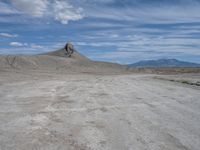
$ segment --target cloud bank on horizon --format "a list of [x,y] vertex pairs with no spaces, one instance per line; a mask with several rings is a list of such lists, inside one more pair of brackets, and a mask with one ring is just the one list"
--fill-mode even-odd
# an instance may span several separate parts
[[28,0],[0,0],[0,54],[8,54],[21,53],[26,54],[34,54],[54,50],[63,46],[68,41],[72,41],[80,52],[88,56],[93,59],[98,60],[109,61],[123,63],[132,63],[140,60],[147,59],[173,58],[200,63],[200,0],[156,0],[152,1],[146,0],[36,0],[32,1]]

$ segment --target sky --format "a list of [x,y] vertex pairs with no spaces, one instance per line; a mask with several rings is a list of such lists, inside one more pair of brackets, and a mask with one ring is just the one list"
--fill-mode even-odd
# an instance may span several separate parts
[[200,0],[0,0],[0,54],[36,54],[56,50],[63,47],[68,42],[72,42],[77,50],[84,55],[94,60],[114,62],[124,64],[128,64],[143,60],[170,58],[193,62],[200,63]]

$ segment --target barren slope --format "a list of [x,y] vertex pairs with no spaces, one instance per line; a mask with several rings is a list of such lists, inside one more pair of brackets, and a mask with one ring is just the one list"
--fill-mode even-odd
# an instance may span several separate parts
[[39,55],[26,56],[18,55],[13,55],[1,56],[0,54],[0,70],[10,70],[21,71],[25,71],[29,70],[42,72],[47,71],[59,72],[72,73],[114,73],[125,72],[127,68],[123,66],[118,64],[102,62],[97,62],[93,61],[82,55],[76,51],[73,53],[71,57],[67,56],[64,49],[60,49],[60,50],[43,54]]

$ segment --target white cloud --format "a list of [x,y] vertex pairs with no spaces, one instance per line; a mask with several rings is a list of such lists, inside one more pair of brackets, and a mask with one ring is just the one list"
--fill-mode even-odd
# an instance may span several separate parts
[[21,11],[27,14],[31,15],[35,17],[40,17],[44,16],[45,13],[47,9],[48,5],[48,1],[46,0],[11,0],[12,3],[14,7],[20,11]]
[[62,1],[56,0],[54,4],[53,5],[54,12],[55,16],[54,14],[55,19],[59,21],[64,24],[65,24],[69,23],[67,22],[71,20],[74,21],[79,20],[83,18],[83,15],[80,13],[82,13],[82,9],[80,8],[76,9],[66,1]]
[[45,47],[42,46],[34,43],[29,44],[27,43],[15,42],[11,42],[9,45],[13,47],[22,47],[31,48],[32,50],[35,49],[33,50],[37,49],[41,49]]
[[42,49],[43,47],[43,46],[35,44],[31,44],[30,47],[34,49]]
[[17,47],[24,47],[29,45],[26,43],[15,42],[11,42],[10,45],[10,46]]
[[1,38],[2,37],[9,38],[14,38],[19,36],[16,34],[3,33],[0,33]]
[[48,17],[53,18],[58,21],[62,23],[62,24],[66,24],[70,21],[74,21],[82,19],[84,17],[82,11],[82,10],[80,7],[76,8],[67,1],[69,0],[32,0],[34,1],[28,0],[11,0],[12,4],[15,8],[21,12],[22,12],[31,16],[40,18],[44,17]]

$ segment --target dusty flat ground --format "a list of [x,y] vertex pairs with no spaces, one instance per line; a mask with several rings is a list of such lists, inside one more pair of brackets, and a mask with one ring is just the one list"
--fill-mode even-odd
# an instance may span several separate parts
[[[69,75],[33,74],[29,73],[25,74],[4,72],[0,72],[0,150],[98,150],[199,150],[200,144],[200,91],[199,87],[158,79],[151,75],[141,75],[137,74],[123,75],[91,75],[83,74]],[[197,79],[200,79],[198,75]]]

